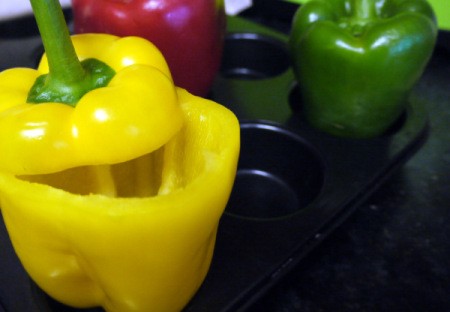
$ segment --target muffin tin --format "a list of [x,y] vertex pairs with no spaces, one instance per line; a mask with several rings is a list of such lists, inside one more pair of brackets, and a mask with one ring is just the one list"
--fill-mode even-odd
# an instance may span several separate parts
[[426,139],[428,130],[426,112],[418,99],[410,98],[406,111],[384,135],[371,139],[347,139],[334,137],[313,129],[303,118],[299,92],[289,62],[287,47],[287,36],[265,27],[240,18],[230,19],[221,72],[211,93],[211,98],[228,107],[236,113],[241,123],[241,153],[235,185],[224,216],[221,221],[213,263],[205,283],[185,311],[243,311],[287,273],[315,246],[329,234],[395,170],[402,166],[421,146]]
[[[423,144],[428,132],[426,113],[419,99],[411,98],[403,115],[385,135],[371,139],[348,139],[333,137],[311,128],[303,118],[301,103],[287,52],[287,36],[263,26],[238,17],[230,17],[221,71],[210,93],[210,98],[233,110],[241,122],[241,153],[236,180],[228,205],[221,220],[213,262],[207,277],[199,291],[186,308],[184,312],[215,311],[243,311],[288,272],[313,248],[344,220],[395,170],[402,166]],[[2,222],[0,232],[0,263],[9,273],[1,273],[0,303],[7,311],[29,311],[31,307],[41,311],[81,311],[64,306],[48,298],[29,280],[15,256]],[[0,69],[12,66],[34,66],[40,49],[39,40],[32,35],[19,38],[0,38],[0,50],[10,62],[0,64]],[[97,308],[82,311],[101,311]]]

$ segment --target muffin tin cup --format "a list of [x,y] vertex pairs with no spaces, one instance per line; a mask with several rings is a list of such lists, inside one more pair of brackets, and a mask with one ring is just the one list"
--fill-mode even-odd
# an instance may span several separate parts
[[226,211],[230,215],[251,220],[272,220],[287,217],[305,208],[315,200],[323,187],[324,173],[323,161],[314,147],[300,137],[280,126],[266,122],[246,122],[241,125],[241,152],[235,184]]
[[[419,149],[426,139],[428,131],[426,113],[419,99],[410,98],[405,111],[395,124],[383,135],[369,139],[350,139],[334,137],[311,127],[304,117],[296,83],[289,61],[287,50],[287,36],[273,30],[238,17],[229,17],[228,22],[229,35],[226,39],[222,68],[210,93],[210,98],[230,108],[239,118],[241,125],[241,152],[236,179],[231,197],[220,223],[212,265],[203,285],[184,311],[194,312],[209,311],[243,311],[288,272],[307,254],[339,225],[372,193],[388,178],[391,173],[399,168]],[[19,299],[23,306],[36,307],[41,311],[102,311],[98,309],[79,310],[66,307],[47,297],[27,277],[10,246],[5,228],[1,227],[0,237],[3,244],[7,245],[0,260],[3,266],[14,272],[6,282],[20,281],[21,289],[2,289],[1,295]],[[36,62],[36,52],[40,45],[32,38],[27,37],[22,40],[21,51],[27,51],[17,57],[21,66],[33,66]]]

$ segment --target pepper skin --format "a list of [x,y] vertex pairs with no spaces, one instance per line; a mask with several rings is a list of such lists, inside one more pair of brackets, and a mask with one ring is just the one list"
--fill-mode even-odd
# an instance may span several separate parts
[[131,1],[123,0],[72,0],[72,6],[74,25],[74,32],[79,33],[108,33],[120,36],[139,36],[147,39],[155,44],[162,52],[168,63],[176,85],[183,88],[196,95],[206,96],[219,69],[223,47],[226,24],[223,0],[135,0]]
[[336,136],[359,138],[368,138],[381,135],[396,121],[405,109],[410,91],[422,74],[432,54],[437,34],[437,27],[434,14],[429,4],[423,0],[312,0],[301,6],[294,16],[289,44],[294,71],[298,81],[305,115],[311,124],[317,128]]
[[62,303],[79,308],[99,306],[110,312],[180,311],[195,293],[205,277],[211,262],[219,219],[225,207],[234,181],[239,151],[239,125],[235,116],[221,105],[193,95],[173,85],[168,67],[159,51],[144,39],[91,34],[72,37],[79,59],[95,58],[109,65],[116,73],[107,86],[89,91],[73,106],[61,103],[27,104],[28,93],[37,76],[50,70],[45,55],[38,70],[20,68],[7,70],[0,74],[0,199],[1,211],[14,249],[28,274],[46,293]]

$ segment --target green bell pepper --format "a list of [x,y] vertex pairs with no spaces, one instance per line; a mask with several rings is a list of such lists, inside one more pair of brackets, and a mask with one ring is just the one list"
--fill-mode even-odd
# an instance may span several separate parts
[[432,54],[435,44],[438,30],[434,13],[428,2],[424,0],[312,0],[301,6],[294,16],[289,45],[294,71],[298,81],[304,112],[308,121],[315,127],[336,136],[359,138],[367,138],[377,136],[385,132],[399,117],[405,109],[410,91],[421,76]]

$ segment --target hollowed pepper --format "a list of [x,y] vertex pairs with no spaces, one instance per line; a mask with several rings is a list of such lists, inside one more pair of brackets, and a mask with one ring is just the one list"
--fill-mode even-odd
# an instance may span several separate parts
[[109,35],[81,35],[70,38],[58,0],[31,0],[46,52],[37,70],[21,68],[10,69],[0,73],[0,197],[1,211],[13,246],[26,271],[39,287],[56,300],[74,307],[102,306],[106,311],[180,311],[195,293],[208,271],[213,252],[218,222],[228,199],[235,176],[239,147],[239,126],[236,118],[230,111],[218,104],[192,95],[183,89],[174,86],[168,67],[161,54],[149,41],[135,37],[120,38]]
[[437,33],[436,20],[431,6],[424,0],[312,0],[301,6],[294,16],[289,44],[293,66],[299,85],[303,107],[307,118],[313,126],[337,136],[364,138],[378,136],[387,130],[399,117],[405,109],[409,93],[422,74],[431,56],[435,44]]

